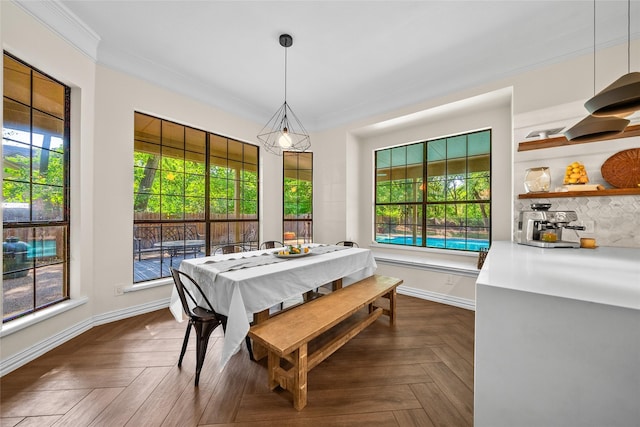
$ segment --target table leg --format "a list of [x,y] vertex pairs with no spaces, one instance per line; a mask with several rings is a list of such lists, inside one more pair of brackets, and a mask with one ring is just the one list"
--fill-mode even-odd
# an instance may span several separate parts
[[342,288],[342,278],[335,280],[332,283],[332,291],[335,291]]
[[[257,362],[267,356],[267,349],[262,345],[254,341],[252,347],[254,358]],[[269,309],[253,314],[253,324],[258,324],[265,321],[269,318]]]
[[396,297],[397,293],[395,287],[393,290],[389,292],[389,304],[390,316],[389,314],[390,322],[390,326],[391,326],[395,325],[396,321]]

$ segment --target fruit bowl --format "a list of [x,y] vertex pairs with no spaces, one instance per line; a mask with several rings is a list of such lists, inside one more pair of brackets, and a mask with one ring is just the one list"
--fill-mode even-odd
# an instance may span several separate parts
[[301,252],[297,253],[291,252],[291,250],[281,250],[271,253],[275,256],[279,258],[292,258],[303,257],[311,254],[312,252],[310,248],[306,247],[304,248],[299,248]]
[[585,167],[579,162],[574,162],[569,165],[566,168],[563,184],[568,185],[577,185],[588,184],[589,180]]

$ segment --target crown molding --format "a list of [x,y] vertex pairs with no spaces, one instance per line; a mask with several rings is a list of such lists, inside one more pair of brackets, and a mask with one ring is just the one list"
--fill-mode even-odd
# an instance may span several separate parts
[[92,59],[95,62],[97,62],[98,45],[101,39],[95,32],[58,0],[40,1],[16,0],[12,0],[14,4],[33,17],[48,28],[59,35]]

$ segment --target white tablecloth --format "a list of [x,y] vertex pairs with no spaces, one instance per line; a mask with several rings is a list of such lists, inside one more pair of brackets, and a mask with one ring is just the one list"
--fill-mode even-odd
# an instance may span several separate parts
[[[370,249],[352,248],[321,254],[313,254],[313,245],[309,245],[312,253],[307,256],[290,259],[285,262],[246,268],[213,274],[204,264],[210,261],[215,261],[270,252],[275,250],[256,251],[183,260],[179,269],[194,278],[203,289],[216,311],[228,317],[221,366],[224,367],[232,355],[238,351],[243,343],[253,319],[253,314],[266,310],[284,301],[339,279],[343,279],[343,286],[374,274],[377,267]],[[170,308],[177,320],[182,321],[182,307],[174,286]]]

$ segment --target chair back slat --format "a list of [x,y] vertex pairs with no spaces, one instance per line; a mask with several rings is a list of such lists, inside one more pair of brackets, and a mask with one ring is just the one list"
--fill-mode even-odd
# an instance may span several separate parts
[[[221,325],[226,333],[227,317],[216,313],[211,304],[202,290],[195,280],[185,273],[170,266],[170,270],[185,313],[189,316],[189,323],[186,330],[178,363],[179,368],[182,364],[183,358],[186,352],[192,326],[197,334],[196,341],[196,363],[195,386],[198,386],[200,375],[204,362],[210,335],[216,329],[218,325]],[[202,301],[206,303],[207,307],[203,307],[203,303],[198,304],[196,298],[191,294],[199,291]],[[250,340],[246,338],[251,358]],[[187,297],[193,302],[193,307],[188,304]],[[186,287],[183,279],[189,282]]]
[[359,247],[359,246],[356,242],[350,241],[341,241],[335,244],[338,245],[339,245],[351,247]]
[[242,246],[231,244],[227,244],[229,245],[224,245],[217,248],[214,252],[214,254],[230,254],[235,253],[244,252],[244,248]]
[[[186,278],[190,283],[194,290],[197,290],[207,306],[205,308],[211,312],[215,312],[210,302],[201,288],[194,279],[187,274],[175,268],[171,267],[171,271],[177,291],[181,301],[184,310],[187,315],[192,316],[194,315],[192,308],[199,305],[196,299],[188,288],[183,284],[182,278]],[[193,306],[189,305],[187,299],[188,297],[193,304]]]
[[278,241],[272,240],[271,240],[263,242],[260,246],[260,249],[272,249],[278,247],[282,247],[285,245],[284,244]]

